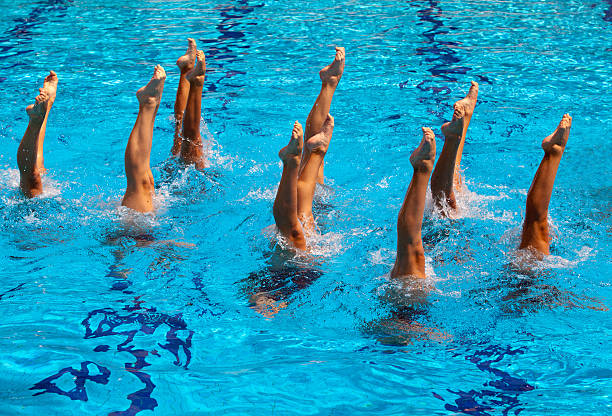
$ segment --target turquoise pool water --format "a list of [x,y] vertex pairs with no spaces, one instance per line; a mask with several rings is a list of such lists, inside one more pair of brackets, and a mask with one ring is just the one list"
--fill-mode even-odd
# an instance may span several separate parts
[[[611,166],[609,134],[612,117],[612,4],[608,1],[450,1],[298,2],[84,1],[3,2],[0,8],[0,235],[0,414],[183,415],[216,414],[554,415],[609,414],[612,389],[611,253]],[[386,276],[394,260],[396,216],[412,173],[407,157],[420,140],[420,125],[433,126],[441,150],[440,124],[451,116],[452,103],[466,94],[470,79],[480,82],[479,102],[469,130],[463,160],[468,191],[460,198],[461,215],[449,221],[427,210],[423,230],[429,272],[428,289],[398,290]],[[331,108],[337,122],[326,165],[327,186],[318,190],[316,213],[322,232],[309,259],[298,259],[279,272],[271,246],[272,203],[281,171],[276,151],[287,142],[294,119],[304,122],[319,89],[318,70],[332,60],[334,44],[347,47],[347,67]],[[169,73],[156,123],[151,160],[157,188],[157,215],[137,217],[136,225],[125,226],[118,204],[124,190],[123,151],[137,112],[134,92],[147,81],[157,62]],[[527,272],[512,267],[528,188],[542,154],[540,144],[567,111],[574,117],[571,137],[558,174],[549,214],[555,232],[551,256]],[[208,68],[202,127],[209,149],[209,167],[203,174],[169,159],[173,131],[172,112],[178,74],[174,61],[184,52],[188,35],[206,52]],[[60,82],[45,141],[45,194],[28,201],[18,194],[17,147],[27,123],[26,111],[49,68],[57,71]],[[266,291],[279,310],[264,316],[249,305],[254,294]]]

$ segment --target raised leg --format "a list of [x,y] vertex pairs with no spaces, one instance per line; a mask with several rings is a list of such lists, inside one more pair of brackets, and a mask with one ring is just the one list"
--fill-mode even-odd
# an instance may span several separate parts
[[204,52],[199,50],[196,52],[197,58],[197,62],[193,69],[186,74],[186,78],[189,83],[189,92],[186,107],[184,114],[182,142],[180,154],[182,160],[186,163],[194,163],[198,169],[204,169],[203,152],[203,146],[200,134],[201,110],[201,104],[203,85],[205,78],[206,65]]
[[307,150],[309,156],[305,161],[302,157],[302,162],[306,165],[301,167],[301,171],[298,178],[297,188],[298,192],[298,216],[307,232],[311,232],[315,230],[315,223],[312,211],[312,207],[315,189],[320,168],[332,137],[334,125],[334,120],[332,116],[328,114],[318,133],[307,139],[304,146]]
[[423,137],[420,144],[410,157],[410,161],[414,169],[414,173],[398,216],[397,227],[398,236],[396,261],[391,272],[391,277],[412,276],[420,278],[425,278],[425,259],[421,236],[421,231],[424,212],[427,185],[433,168],[436,151],[434,132],[430,129],[423,126]]
[[20,188],[26,197],[34,197],[42,193],[42,181],[41,176],[45,171],[43,155],[43,144],[45,136],[47,120],[56,95],[58,79],[56,73],[50,70],[50,74],[45,78],[43,86],[39,91],[39,95],[35,98],[35,103],[27,107],[26,111],[29,117],[28,125],[19,146],[17,154],[17,161],[20,173]]
[[[337,86],[343,74],[345,62],[345,49],[342,47],[336,47],[336,54],[333,62],[329,65],[323,68],[319,73],[322,84],[320,92],[306,120],[306,134],[305,139],[307,140],[312,136],[320,132],[330,110],[332,99]],[[309,149],[305,147],[302,155],[301,170],[303,170],[310,155]],[[324,180],[324,167],[321,163],[317,176],[317,182],[323,184]]]
[[566,145],[568,140],[572,122],[572,118],[567,114],[565,114],[554,132],[543,140],[542,145],[545,154],[537,170],[527,196],[526,211],[521,240],[519,249],[530,248],[548,256],[550,239],[548,225],[548,210],[557,171]]
[[454,113],[451,121],[444,124],[441,129],[445,137],[444,144],[431,178],[431,190],[435,205],[439,208],[443,207],[447,204],[452,210],[456,209],[456,201],[453,187],[460,189],[461,185],[460,168],[460,162],[467,130],[476,104],[478,93],[478,84],[473,82],[467,95],[464,99],[457,101],[454,105]]
[[305,249],[306,245],[302,227],[298,219],[297,210],[297,189],[298,173],[300,162],[300,155],[302,151],[303,143],[303,133],[301,124],[296,121],[294,125],[291,138],[289,144],[280,150],[279,157],[283,163],[283,170],[277,193],[273,207],[273,213],[276,224],[283,236],[290,240],[298,249]]
[[174,107],[175,127],[174,141],[170,152],[174,155],[178,155],[180,151],[182,139],[181,135],[183,118],[187,103],[189,92],[189,82],[186,78],[186,74],[193,69],[196,59],[196,43],[194,39],[188,38],[188,48],[186,53],[178,59],[176,63],[180,70],[180,75],[176,98]]
[[154,73],[148,84],[138,90],[136,94],[139,102],[139,111],[136,121],[129,138],[125,153],[125,168],[127,180],[127,186],[125,194],[122,200],[122,205],[140,212],[148,212],[153,210],[154,181],[150,166],[150,156],[154,123],[156,114],[160,103],[166,76],[164,69],[159,65],[154,68]]

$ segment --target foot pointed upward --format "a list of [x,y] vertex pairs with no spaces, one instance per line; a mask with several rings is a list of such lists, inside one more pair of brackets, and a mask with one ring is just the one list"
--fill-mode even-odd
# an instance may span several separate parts
[[461,139],[465,123],[465,106],[459,104],[457,101],[454,105],[454,111],[453,116],[450,122],[446,122],[441,126],[441,130],[445,137],[445,139]]
[[451,121],[443,124],[441,129],[446,138],[453,138],[458,136],[461,138],[473,114],[477,100],[479,87],[475,81],[472,81],[469,91],[466,97],[454,103],[453,107],[454,111],[453,116]]
[[204,52],[199,49],[196,53],[197,58],[197,62],[193,68],[185,75],[187,79],[190,83],[195,83],[201,85],[203,85],[205,78],[206,65]]
[[334,118],[329,114],[328,114],[323,124],[322,128],[320,132],[310,137],[306,142],[306,148],[312,153],[326,154],[333,133],[334,125]]
[[457,107],[457,106],[461,107],[465,117],[471,118],[478,98],[479,86],[477,82],[471,80],[471,86],[466,97],[456,102],[454,106]]
[[342,47],[336,47],[336,54],[333,62],[329,65],[320,70],[319,74],[321,79],[323,83],[329,83],[327,84],[337,85],[341,78],[343,74],[345,63],[345,49]]
[[44,81],[43,88],[49,97],[48,100],[51,106],[55,99],[57,90],[58,80],[57,74],[53,71],[50,71],[49,75],[46,76]]
[[430,172],[433,168],[436,152],[435,136],[432,130],[427,127],[422,127],[423,135],[422,139],[418,147],[413,152],[410,157],[410,162],[415,170]]
[[572,121],[572,117],[568,114],[564,114],[558,126],[554,132],[542,141],[542,146],[543,150],[547,153],[559,153],[563,152],[568,140],[570,132]]
[[42,122],[50,105],[49,102],[49,96],[43,87],[39,89],[40,94],[35,98],[35,103],[30,105],[26,107],[26,111],[31,120],[36,121]]
[[166,78],[166,73],[161,65],[156,65],[154,69],[154,73],[151,79],[147,85],[139,89],[136,94],[139,102],[142,105],[152,105],[157,106],[160,102],[164,86],[164,82]]
[[279,158],[285,163],[291,161],[295,161],[299,163],[300,157],[302,151],[303,145],[303,129],[301,124],[297,121],[295,121],[290,141],[288,145],[282,148],[279,152]]
[[195,40],[191,38],[188,38],[188,45],[187,52],[183,56],[179,57],[176,63],[182,73],[190,70],[194,67],[196,60],[196,54],[197,48]]

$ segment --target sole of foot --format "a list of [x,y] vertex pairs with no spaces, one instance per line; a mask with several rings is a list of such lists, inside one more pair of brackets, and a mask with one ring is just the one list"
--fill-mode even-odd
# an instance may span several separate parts
[[477,101],[479,86],[477,82],[472,81],[469,91],[466,97],[454,103],[453,107],[454,111],[451,121],[443,124],[441,129],[446,138],[450,138],[463,135],[465,127],[471,118]]
[[419,145],[412,153],[410,157],[410,162],[416,171],[429,171],[433,170],[436,151],[435,135],[431,129],[427,127],[422,127],[423,136]]
[[456,102],[454,105],[455,108],[460,107],[463,113],[464,117],[471,118],[478,98],[479,86],[477,82],[471,80],[471,85],[467,95],[462,99]]
[[562,153],[567,143],[569,136],[571,128],[572,122],[572,117],[568,114],[564,114],[559,124],[553,133],[545,138],[542,142],[542,146],[543,150],[547,153]]
[[203,51],[199,50],[196,53],[197,61],[195,65],[185,76],[187,80],[191,83],[200,84],[198,85],[203,85],[205,78],[206,66],[205,59],[205,55]]
[[301,124],[296,120],[293,127],[291,138],[287,146],[283,147],[279,152],[279,158],[285,163],[291,160],[299,161],[299,158],[302,151],[303,145],[303,129]]
[[139,102],[142,105],[158,105],[161,99],[162,94],[166,77],[166,73],[161,65],[156,65],[154,69],[153,75],[148,84],[138,90],[136,94]]
[[325,154],[327,150],[332,137],[334,126],[334,118],[329,114],[328,114],[320,132],[312,136],[307,140],[305,144],[310,153]]
[[342,47],[336,47],[336,54],[333,62],[329,65],[320,70],[319,75],[322,82],[328,84],[337,85],[341,78],[343,74],[345,63],[345,49]]
[[48,109],[52,105],[56,97],[57,86],[58,84],[58,79],[57,75],[54,71],[50,71],[49,75],[46,76],[43,85],[43,90],[47,93],[48,97],[49,104]]
[[49,97],[46,91],[43,88],[39,89],[39,95],[35,99],[35,103],[30,105],[26,107],[26,111],[31,120],[40,121],[44,120],[49,103]]
[[176,64],[182,72],[191,70],[194,66],[196,61],[196,57],[197,47],[195,40],[191,38],[188,38],[188,45],[187,52],[182,56],[178,58]]

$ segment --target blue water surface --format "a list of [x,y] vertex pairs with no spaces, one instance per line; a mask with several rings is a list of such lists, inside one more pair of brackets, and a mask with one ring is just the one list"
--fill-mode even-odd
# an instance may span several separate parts
[[[466,1],[172,1],[14,0],[0,3],[0,348],[0,414],[81,415],[319,414],[348,415],[543,415],[610,414],[612,393],[611,248],[611,166],[609,134],[612,117],[612,2],[596,0]],[[456,218],[446,219],[427,208],[423,228],[429,278],[420,286],[398,287],[387,276],[395,257],[397,214],[412,174],[408,156],[420,139],[420,126],[433,127],[441,150],[443,139],[438,127],[452,115],[452,103],[465,95],[472,79],[480,83],[480,96],[469,131],[462,162],[466,186]],[[322,235],[311,238],[311,255],[280,262],[271,209],[281,171],[276,153],[288,140],[294,119],[304,122],[319,90],[318,70],[332,61],[334,45],[346,46],[346,69],[331,106],[337,123],[326,162],[326,185],[317,190],[316,213]],[[527,191],[542,155],[541,139],[552,132],[565,111],[573,115],[572,133],[557,176],[550,209],[553,238],[550,256],[525,268],[514,263]],[[125,188],[123,152],[138,110],[135,91],[149,80],[155,63],[165,66],[168,76],[155,127],[151,162],[156,184],[155,215],[132,215],[118,205]],[[178,79],[177,57],[183,54],[189,36],[205,51],[208,68],[203,100],[202,133],[206,142],[209,167],[202,173],[169,157],[173,133],[173,107]],[[44,195],[28,201],[19,194],[16,151],[28,121],[24,108],[32,102],[47,72],[52,69],[59,75],[59,89],[46,132]]]

